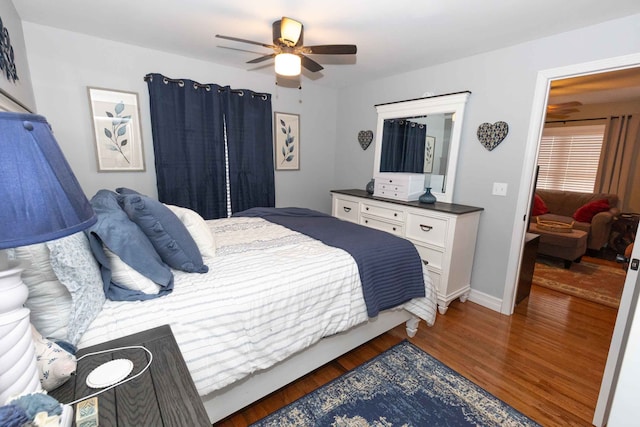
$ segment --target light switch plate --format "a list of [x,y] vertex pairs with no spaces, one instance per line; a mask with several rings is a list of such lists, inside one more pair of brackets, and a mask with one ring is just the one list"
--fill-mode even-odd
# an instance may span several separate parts
[[497,183],[493,183],[493,188],[492,195],[505,196],[507,195],[507,190],[508,184],[506,183],[499,183],[495,182]]

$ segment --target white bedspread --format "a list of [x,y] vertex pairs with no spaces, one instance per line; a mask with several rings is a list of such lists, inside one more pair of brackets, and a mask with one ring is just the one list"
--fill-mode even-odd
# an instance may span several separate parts
[[[216,258],[204,259],[210,270],[205,275],[175,271],[175,288],[170,295],[148,301],[122,302],[108,301],[79,343],[81,348],[166,324],[170,325],[201,397],[256,371],[266,368],[327,336],[343,331],[367,320],[367,316],[357,266],[349,254],[301,234],[259,218],[231,218],[208,221],[217,242]],[[431,325],[435,320],[436,296],[428,274],[425,269],[426,297],[412,300],[408,309]]]

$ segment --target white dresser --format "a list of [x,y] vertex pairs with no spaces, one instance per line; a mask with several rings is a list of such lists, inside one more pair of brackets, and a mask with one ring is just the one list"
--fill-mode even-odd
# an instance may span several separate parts
[[437,291],[439,313],[445,314],[451,301],[458,298],[464,303],[469,295],[471,274],[479,220],[482,208],[470,206],[436,202],[432,205],[373,197],[362,190],[332,190],[332,215],[338,218],[388,232],[410,240],[416,247],[430,274]]

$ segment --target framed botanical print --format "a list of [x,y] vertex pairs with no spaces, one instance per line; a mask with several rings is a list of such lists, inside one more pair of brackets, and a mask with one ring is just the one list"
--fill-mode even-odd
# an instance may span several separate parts
[[98,88],[88,87],[88,91],[95,142],[98,172],[145,171],[144,155],[140,124],[140,117],[137,93]]
[[280,112],[274,112],[274,136],[275,170],[300,170],[300,116],[297,114],[284,113]]
[[432,173],[433,169],[434,154],[435,148],[435,137],[431,136],[426,136],[425,145],[424,170],[423,168],[424,173]]

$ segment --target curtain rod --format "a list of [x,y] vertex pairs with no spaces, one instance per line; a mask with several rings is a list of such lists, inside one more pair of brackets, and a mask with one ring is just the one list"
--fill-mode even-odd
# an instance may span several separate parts
[[[545,121],[545,125],[547,123],[562,123],[571,122],[588,121],[603,120],[607,120],[610,117],[602,117],[600,118],[595,118],[575,119],[563,120],[549,121]],[[619,118],[619,116],[610,116],[611,119],[612,118]]]
[[[184,80],[180,79],[173,79],[163,76],[163,80],[165,84],[170,83],[168,82],[175,83],[182,87],[185,85]],[[208,92],[211,88],[210,84],[202,84],[198,82],[194,82],[194,88],[201,88],[206,89]],[[269,94],[265,93],[261,93],[253,92],[251,97],[260,97],[264,100],[268,99]],[[154,80],[152,74],[146,74],[143,79],[145,82]],[[244,95],[244,90],[239,90],[229,89],[231,93],[235,94]],[[222,92],[228,89],[225,87],[219,87],[217,92]]]

